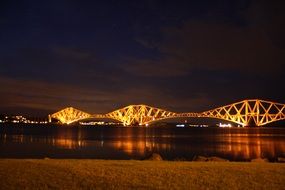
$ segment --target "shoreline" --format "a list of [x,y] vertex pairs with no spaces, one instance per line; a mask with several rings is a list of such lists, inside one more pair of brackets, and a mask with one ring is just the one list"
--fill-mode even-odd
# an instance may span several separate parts
[[179,161],[152,161],[146,160],[142,161],[136,160],[103,160],[81,159],[4,159],[0,158],[0,182],[3,189],[37,189],[40,187],[42,189],[284,189],[285,185],[285,163],[232,162],[201,162]]
[[153,153],[143,158],[137,159],[125,159],[99,158],[79,157],[27,157],[0,157],[0,160],[95,160],[116,161],[156,161],[177,162],[220,162],[241,163],[251,163],[255,162],[264,163],[285,163],[285,157],[281,157],[271,158],[264,157],[254,158],[246,160],[231,160],[223,157],[215,156],[207,156],[197,155],[195,156],[191,159],[187,159],[183,157],[179,157],[172,159],[166,159],[162,158],[160,154],[156,153]]

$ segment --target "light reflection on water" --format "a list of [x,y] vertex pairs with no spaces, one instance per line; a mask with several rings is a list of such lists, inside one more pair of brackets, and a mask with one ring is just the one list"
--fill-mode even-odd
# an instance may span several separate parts
[[212,128],[128,128],[119,127],[117,128],[99,127],[94,127],[82,128],[78,127],[70,128],[48,127],[24,127],[18,128],[10,127],[0,128],[0,157],[22,158],[20,157],[31,158],[51,157],[56,158],[87,158],[110,159],[142,159],[153,152],[157,152],[167,159],[183,158],[190,161],[195,155],[212,156],[218,156],[232,160],[239,161],[246,161],[255,158],[269,158],[272,162],[278,157],[285,157],[285,128],[262,128],[242,129],[234,128],[230,129]]

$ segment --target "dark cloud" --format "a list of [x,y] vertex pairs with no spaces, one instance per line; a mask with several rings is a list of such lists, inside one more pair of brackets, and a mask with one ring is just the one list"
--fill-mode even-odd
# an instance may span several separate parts
[[129,73],[133,73],[133,74],[141,76],[162,77],[168,77],[179,76],[188,74],[188,65],[184,63],[180,62],[178,62],[178,60],[173,57],[169,57],[165,57],[156,59],[144,59],[126,58],[125,60],[126,64],[122,65],[122,69]]
[[[52,111],[55,111],[68,106],[74,106],[90,113],[105,113],[130,104],[147,104],[175,111],[181,111],[185,104],[198,105],[206,100],[200,97],[184,99],[183,101],[174,97],[170,94],[168,95],[156,88],[148,86],[142,85],[135,87],[128,88],[128,90],[115,92],[111,89],[107,90],[87,88],[74,85],[70,85],[37,81],[13,79],[0,77],[0,85],[6,87],[0,89],[1,97],[1,111],[8,110],[15,108],[35,109],[42,110],[36,114],[47,114]],[[176,108],[180,106],[180,110]]]
[[285,49],[285,25],[283,24],[285,19],[285,14],[284,10],[285,6],[285,2],[283,1],[273,1],[269,3],[269,2],[264,0],[258,1],[254,0],[250,5],[247,11],[246,13],[245,11],[245,16],[247,20],[250,25],[253,25],[266,33],[269,39],[274,45],[275,46],[279,48]]
[[[285,27],[283,23],[285,16],[284,12],[280,3],[273,2],[268,4],[267,1],[252,1],[249,3],[242,2],[234,3],[232,13],[228,13],[221,9],[221,6],[217,6],[209,11],[205,17],[199,19],[193,18],[186,20],[181,25],[167,27],[163,26],[160,30],[160,34],[158,38],[153,39],[148,35],[138,38],[136,41],[145,47],[154,51],[158,51],[159,55],[154,58],[143,59],[139,58],[132,58],[126,61],[126,71],[145,76],[181,76],[196,70],[196,69],[217,70],[235,70],[243,72],[266,75],[269,74],[280,74],[284,66],[285,55],[284,42],[284,33]],[[229,20],[224,18],[232,18]]]
[[59,109],[63,107],[70,106],[74,104],[86,108],[89,104],[94,109],[96,109],[96,104],[99,102],[107,102],[111,100],[108,94],[104,92],[92,89],[81,88],[80,86],[62,84],[31,80],[19,79],[5,78],[1,77],[0,82],[1,86],[6,86],[0,89],[1,97],[1,101],[2,109],[5,107],[13,107],[17,106],[31,108],[37,108],[41,110],[52,110]]
[[[0,56],[2,68],[0,74],[7,76],[19,77],[29,79],[36,79],[46,81],[73,83],[80,83],[83,85],[92,83],[97,80],[104,80],[107,84],[119,80],[114,73],[118,73],[116,67],[116,66],[108,64],[107,61],[97,54],[96,51],[88,49],[67,47],[62,47],[54,46],[56,47],[42,48],[17,48],[11,53]],[[108,71],[113,74],[107,75]]]
[[162,29],[163,41],[155,47],[160,50],[161,57],[156,60],[148,59],[144,60],[140,59],[132,59],[125,67],[127,71],[134,72],[140,75],[151,76],[163,75],[167,76],[171,75],[175,76],[180,75],[184,75],[196,69],[219,70],[236,70],[244,72],[266,74],[279,72],[284,65],[285,55],[285,50],[274,45],[267,34],[261,29],[254,27],[243,27],[221,23],[211,23],[204,21],[188,21],[181,28],[173,27]]
[[183,29],[174,30],[170,29],[166,29],[166,39],[170,39],[164,44],[160,45],[161,51],[179,58],[187,62],[190,68],[221,69],[229,69],[250,72],[259,72],[278,71],[282,65],[285,58],[284,50],[274,47],[265,34],[261,31],[255,28],[240,28],[235,26],[220,24],[189,22],[184,25]]
[[175,111],[200,111],[248,98],[260,98],[284,102],[284,94],[282,90],[285,55],[284,40],[284,11],[280,3],[264,1],[216,1],[204,0],[199,1],[155,1],[99,3],[95,1],[85,2],[71,2],[59,1],[40,3],[24,2],[20,4],[6,3],[0,14],[0,58],[1,112],[10,111],[14,113],[19,111],[40,110],[36,113],[46,114],[68,106],[73,106],[91,113],[103,113],[131,104],[147,104]]

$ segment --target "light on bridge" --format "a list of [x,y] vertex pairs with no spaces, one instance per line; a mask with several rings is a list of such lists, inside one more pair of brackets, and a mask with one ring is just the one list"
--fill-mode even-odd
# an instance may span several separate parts
[[145,125],[150,122],[169,118],[188,117],[196,117],[211,118],[220,119],[232,122],[243,126],[247,126],[251,123],[256,126],[262,126],[272,122],[285,119],[285,104],[276,103],[262,100],[254,99],[249,100],[245,100],[224,106],[214,109],[199,113],[195,113],[191,112],[187,113],[178,113],[172,112],[157,108],[145,105],[130,105],[125,107],[106,114],[101,114],[97,116],[89,114],[85,112],[69,107],[51,115],[50,117],[58,119],[62,123],[66,124],[70,124],[79,120],[89,118],[107,118],[117,120],[123,123],[124,126],[137,124],[141,125]]
[[232,125],[230,124],[225,124],[219,123],[219,127],[232,127]]

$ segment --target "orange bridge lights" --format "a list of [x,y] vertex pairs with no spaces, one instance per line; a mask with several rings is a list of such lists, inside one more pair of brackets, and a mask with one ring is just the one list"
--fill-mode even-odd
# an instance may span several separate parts
[[90,114],[71,107],[66,108],[53,114],[49,115],[50,120],[52,118],[58,119],[62,124],[68,124],[76,122],[84,119],[93,118],[107,118],[116,120],[121,122],[125,125],[135,125],[133,124],[145,125],[155,121],[161,120],[169,118],[194,117],[201,117],[214,118],[221,119],[233,122],[245,126],[252,125],[261,126],[276,121],[285,119],[285,104],[278,103],[256,99],[251,99],[249,100],[245,100],[210,110],[203,112],[197,113],[193,112],[185,113],[177,113],[145,105],[130,105],[120,109],[111,112],[106,114]]

